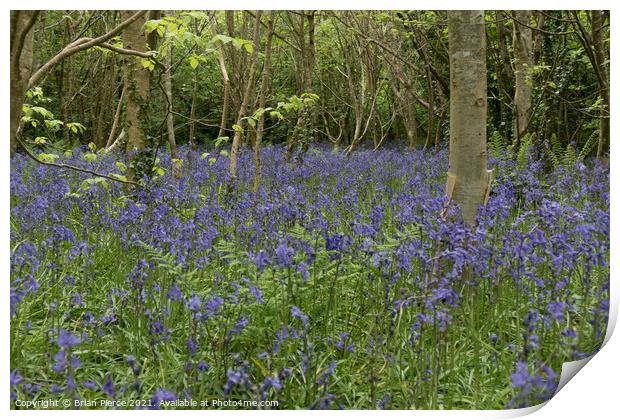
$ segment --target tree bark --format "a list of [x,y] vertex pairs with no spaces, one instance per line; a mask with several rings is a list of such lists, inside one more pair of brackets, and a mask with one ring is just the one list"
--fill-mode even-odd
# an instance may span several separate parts
[[[244,93],[239,110],[236,125],[243,128],[243,119],[246,115],[246,110],[251,92],[254,87],[255,71],[257,55],[260,47],[260,23],[261,11],[256,11],[253,40],[254,48],[250,58],[249,78],[246,84]],[[229,167],[231,178],[236,178],[237,172],[237,166],[240,142],[241,140],[242,130],[235,130],[235,132],[231,148],[230,163],[230,167]]]
[[[147,118],[147,110],[150,79],[150,73],[135,57],[129,56],[125,58],[124,73],[124,82],[127,88],[126,95],[126,121],[127,141],[126,150],[129,155],[133,155],[128,172],[130,181],[138,179],[143,175],[140,166],[140,153],[146,149],[147,145],[145,133],[145,125]],[[144,25],[146,21],[144,13],[125,28],[122,35],[124,48],[142,52],[147,52],[147,39],[144,29]],[[123,20],[129,19],[135,13],[131,11],[122,11],[121,16]]]
[[601,116],[599,128],[599,138],[597,150],[597,159],[603,158],[609,147],[610,135],[610,104],[609,77],[605,62],[607,56],[604,45],[603,29],[604,19],[602,10],[592,10],[592,41],[595,59],[597,68],[600,75],[599,87],[603,105],[603,115]]
[[[276,13],[275,11],[271,11],[268,23],[268,30],[264,54],[264,60],[261,81],[261,89],[258,106],[264,110],[266,103],[266,97],[269,87],[269,73],[271,54],[271,47],[273,32],[274,21]],[[262,168],[261,151],[265,117],[263,112],[260,116],[257,124],[256,137],[254,146],[255,150],[255,170],[253,187],[253,191],[257,192],[260,186],[262,174]]]
[[[224,85],[222,113],[221,117],[220,126],[218,134],[218,138],[225,136],[225,132],[228,118],[228,114],[230,94],[230,80],[226,66],[223,48],[218,43],[217,49],[218,61],[220,69],[222,76],[222,80]],[[217,34],[216,21],[214,16],[214,21],[212,25],[212,32],[215,37]]]
[[489,174],[487,170],[486,131],[487,105],[486,58],[485,24],[483,11],[449,11],[450,94],[450,145],[447,193],[450,198],[460,205],[463,220],[470,226],[474,225],[478,208],[484,202],[489,182]]
[[118,100],[117,106],[116,108],[112,125],[106,144],[106,149],[110,147],[113,144],[120,121],[121,114],[122,110],[123,101],[126,93],[126,87],[127,85],[123,83],[123,85],[120,96]]
[[17,136],[21,118],[23,101],[25,95],[28,88],[28,83],[31,76],[33,57],[33,40],[34,34],[33,27],[39,12],[37,11],[13,11],[11,15],[11,24],[10,33],[11,43],[10,90],[10,152],[12,156],[17,148]]
[[515,22],[513,24],[513,47],[515,58],[515,92],[514,96],[515,116],[515,144],[518,144],[520,140],[527,131],[532,110],[532,82],[530,72],[533,65],[532,36],[532,30],[523,24],[530,25],[532,13],[527,10],[514,11]]
[[[311,11],[307,13],[304,11],[300,19],[300,28],[298,33],[299,43],[299,50],[301,73],[301,84],[300,94],[312,92],[313,77],[313,73],[315,61],[315,15],[316,11]],[[295,128],[289,139],[287,150],[285,157],[287,161],[290,161],[299,142],[299,133],[303,133],[309,123],[306,113],[302,111],[298,117]],[[306,47],[305,39],[305,31],[304,19],[307,19],[308,29],[308,43]]]
[[[165,105],[167,133],[171,157],[173,159],[178,159],[178,154],[174,128],[173,103],[172,76],[171,68],[172,66],[172,45],[169,43],[167,50],[168,50],[166,55],[165,64],[166,68],[164,76],[164,85],[166,97]],[[176,178],[180,178],[182,174],[180,165],[173,162],[172,167],[173,176]]]

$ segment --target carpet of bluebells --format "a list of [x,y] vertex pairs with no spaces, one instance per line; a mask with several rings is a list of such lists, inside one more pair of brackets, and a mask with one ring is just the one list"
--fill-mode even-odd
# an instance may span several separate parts
[[[477,227],[466,229],[444,193],[447,153],[393,150],[360,151],[348,156],[312,147],[302,161],[286,164],[283,147],[271,146],[263,150],[263,182],[258,194],[251,191],[254,168],[251,151],[240,156],[238,180],[229,179],[227,153],[196,151],[183,164],[183,178],[173,178],[170,157],[162,153],[145,190],[78,172],[41,165],[18,153],[11,161],[10,396],[14,407],[17,400],[48,399],[140,401],[153,409],[181,399],[278,401],[278,408],[346,409],[513,408],[538,404],[553,396],[564,362],[596,353],[603,340],[607,324],[609,285],[609,170],[600,163],[579,163],[569,168],[549,168],[532,156],[522,164],[506,159],[490,159],[495,175],[489,202],[480,209]],[[127,167],[119,157],[78,148],[57,160],[106,174],[123,174]]]

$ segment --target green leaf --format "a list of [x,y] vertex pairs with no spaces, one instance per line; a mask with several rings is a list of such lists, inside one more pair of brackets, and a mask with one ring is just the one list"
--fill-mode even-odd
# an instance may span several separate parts
[[275,110],[270,112],[270,116],[273,117],[280,119],[278,120],[283,120],[284,118],[284,116],[278,111]]
[[110,176],[117,179],[121,181],[127,181],[127,180],[126,176],[119,174],[113,173],[109,173],[109,177]]
[[208,161],[209,165],[213,165],[217,160],[217,158],[213,157],[211,157]]
[[247,53],[252,54],[254,50],[254,47],[252,43],[246,42],[243,45],[243,46],[247,52]]
[[153,71],[155,67],[154,62],[150,59],[141,58],[141,62],[144,68],[150,70],[148,71]]
[[226,150],[221,150],[220,153],[221,157],[222,156],[228,157],[229,155],[228,151]]
[[227,136],[224,136],[216,138],[214,142],[215,142],[216,147],[220,146],[223,143],[225,143],[229,141],[231,139]]
[[74,133],[82,133],[87,130],[86,129],[82,124],[76,122],[72,122],[66,124],[69,129]]
[[126,163],[120,162],[115,162],[115,166],[122,172],[126,172],[127,168],[125,164]]
[[82,157],[87,161],[90,163],[91,163],[97,159],[97,155],[96,154],[91,152],[92,153],[85,153]]
[[162,23],[162,20],[150,20],[146,22],[146,32],[149,33],[150,33],[158,29]]
[[40,136],[34,139],[35,144],[37,144],[42,145],[46,143],[48,139],[46,138],[48,137]]
[[234,123],[232,127],[235,132],[243,132],[243,128],[239,125]]
[[54,163],[59,157],[59,156],[55,154],[50,154],[42,153],[38,155],[38,159],[46,163]]
[[63,126],[63,122],[59,120],[54,119],[50,120],[46,119],[45,121],[44,119],[45,126],[49,129],[53,131],[57,131]]
[[189,60],[191,68],[195,70],[198,66],[199,65],[199,61],[197,57],[195,56],[191,56]]
[[212,39],[212,42],[220,41],[223,45],[224,44],[230,43],[234,39],[230,37],[222,34],[217,34],[219,35],[215,35]]
[[93,178],[88,178],[84,180],[81,184],[80,189],[85,191],[90,189],[91,186],[99,184],[106,188],[109,186],[108,182],[105,178],[101,177],[97,177]]
[[46,109],[42,107],[38,106],[34,106],[30,108],[32,111],[37,113],[43,117],[49,119],[53,119],[54,117],[53,113]]

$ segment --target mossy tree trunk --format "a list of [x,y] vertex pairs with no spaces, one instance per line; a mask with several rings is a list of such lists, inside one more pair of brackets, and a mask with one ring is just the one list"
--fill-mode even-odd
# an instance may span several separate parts
[[[140,179],[144,175],[146,168],[146,157],[148,145],[145,130],[148,114],[148,100],[150,81],[150,72],[142,64],[139,58],[127,55],[124,66],[124,82],[126,86],[126,116],[125,121],[127,136],[126,152],[131,158],[128,173],[130,180]],[[143,15],[122,30],[123,48],[143,52],[147,52],[147,38],[144,27],[147,15]],[[130,11],[122,11],[121,16],[123,20],[130,18],[134,12]]]

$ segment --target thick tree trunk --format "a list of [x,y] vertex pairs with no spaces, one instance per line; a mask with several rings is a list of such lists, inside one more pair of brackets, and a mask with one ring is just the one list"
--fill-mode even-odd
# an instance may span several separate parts
[[489,182],[489,174],[487,170],[486,132],[487,106],[485,21],[483,11],[452,11],[448,13],[449,19],[450,87],[450,147],[447,192],[449,197],[460,205],[463,219],[470,226],[474,225],[478,208],[484,202]]
[[[133,180],[140,178],[143,174],[140,165],[140,153],[146,149],[147,145],[145,133],[145,125],[147,118],[147,110],[150,79],[150,73],[135,56],[127,56],[124,67],[124,82],[127,88],[126,95],[126,121],[127,141],[126,150],[129,155],[134,155],[128,171],[129,178]],[[147,39],[144,28],[145,20],[145,14],[124,29],[122,35],[124,48],[142,52],[147,52]],[[121,16],[124,21],[128,19],[135,13],[131,11],[122,11]]]
[[532,110],[532,84],[530,72],[533,65],[532,36],[532,30],[525,25],[531,25],[531,11],[525,10],[514,11],[515,21],[513,25],[513,47],[515,58],[515,92],[514,96],[515,116],[515,140],[517,145],[527,131]]
[[17,137],[21,119],[23,102],[28,86],[32,71],[33,53],[33,38],[34,34],[33,27],[39,12],[37,11],[12,11],[11,16],[10,41],[11,47],[10,80],[10,149],[11,155],[17,150]]

